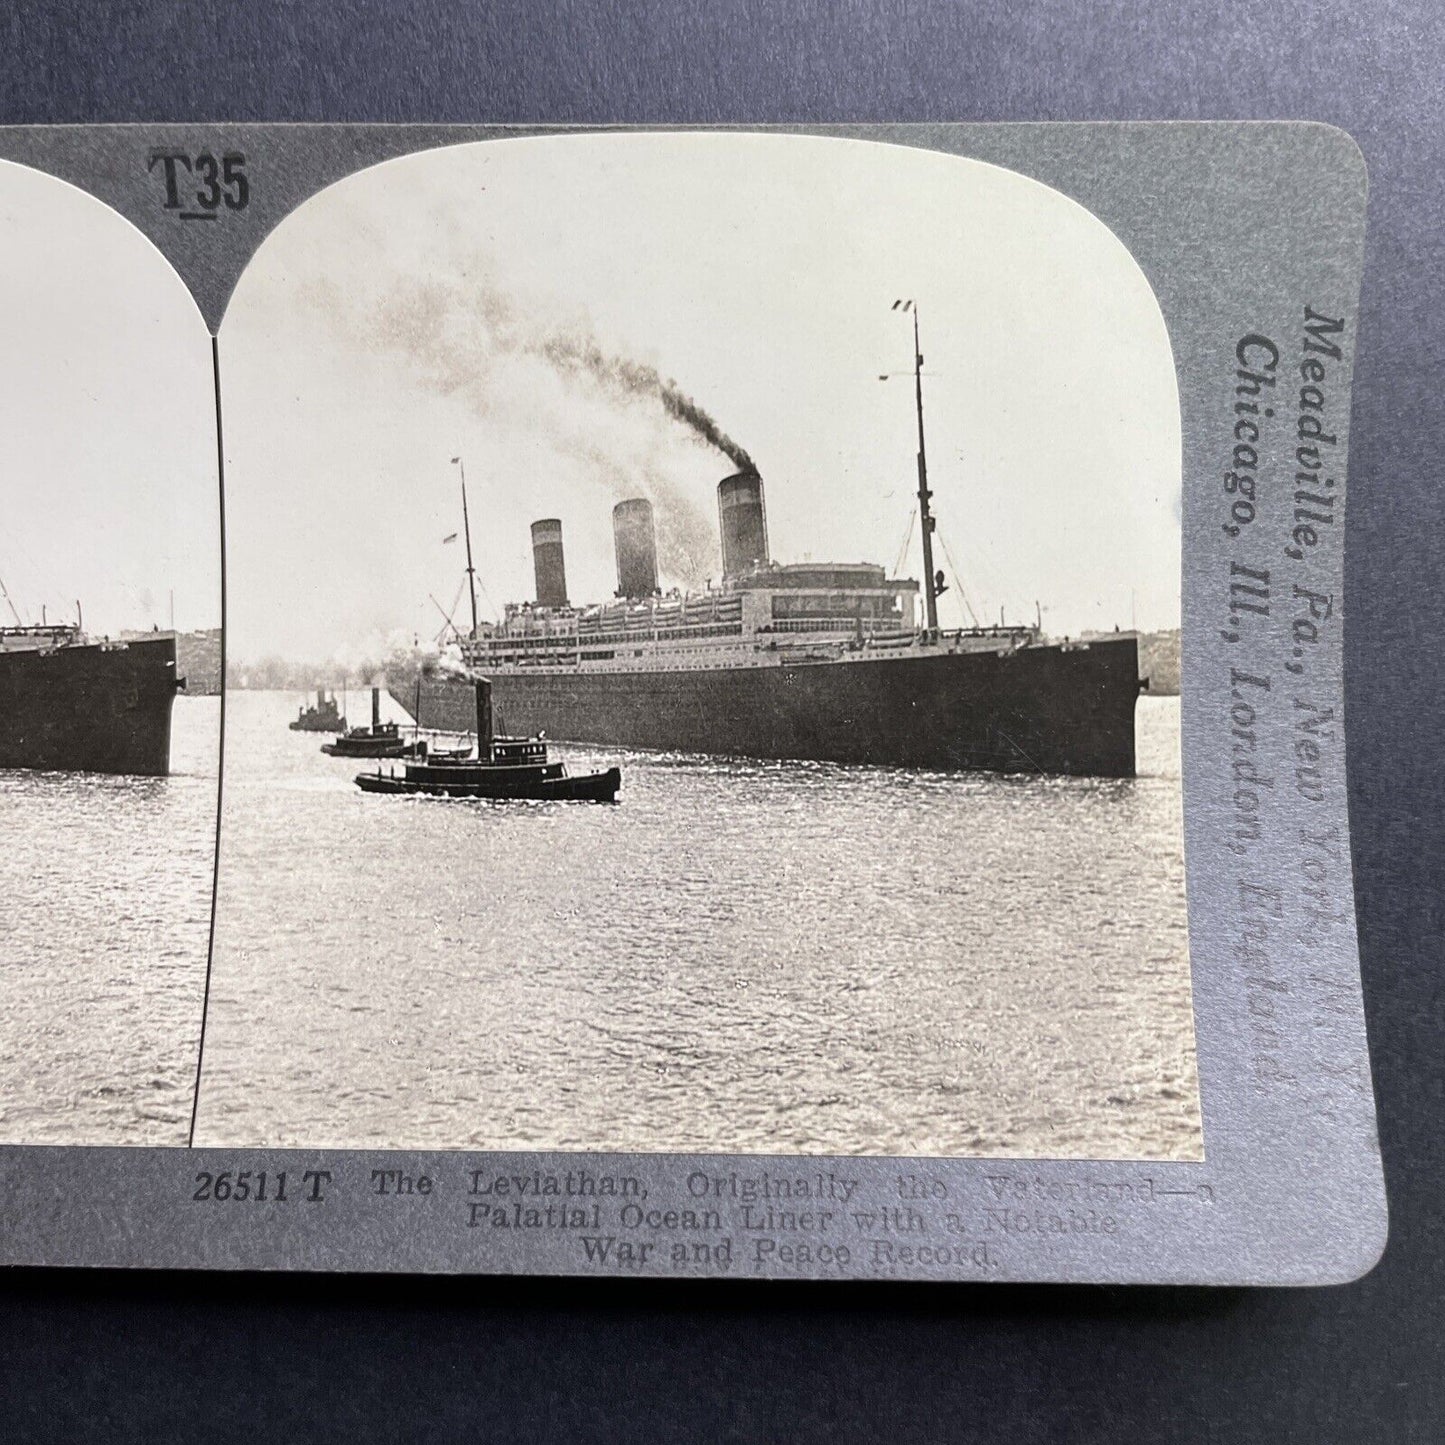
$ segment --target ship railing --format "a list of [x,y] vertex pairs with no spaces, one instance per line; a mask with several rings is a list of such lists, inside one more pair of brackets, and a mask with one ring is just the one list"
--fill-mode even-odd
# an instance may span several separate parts
[[0,647],[15,642],[27,645],[46,642],[61,643],[77,640],[81,634],[80,626],[73,624],[45,624],[23,625],[0,627]]
[[724,621],[709,619],[701,621],[673,621],[666,625],[637,629],[601,631],[584,631],[579,637],[584,645],[620,644],[676,635],[720,635],[737,634],[741,629],[741,620]]
[[[860,620],[856,617],[817,617],[811,618],[777,619],[756,628],[757,633],[824,633],[832,635],[856,635],[860,630]],[[900,634],[909,630],[900,628],[896,619],[876,619],[862,618],[861,629],[864,635],[881,634]]]
[[941,631],[937,634],[939,642],[981,641],[1007,644],[1015,648],[1021,647],[1037,642],[1042,635],[1039,628],[1029,625],[1004,625],[981,626]]
[[619,640],[646,636],[684,626],[717,625],[741,621],[742,603],[740,598],[701,598],[693,602],[672,601],[649,608],[603,609],[585,614],[536,614],[509,607],[504,625],[479,640],[500,643],[523,641],[562,646],[580,639],[590,642],[615,637]]
[[1041,634],[1037,626],[1020,624],[1000,624],[957,629],[943,632],[939,635],[951,637],[1035,637]]
[[536,652],[557,653],[574,651],[579,647],[591,648],[649,642],[666,643],[677,640],[689,640],[701,637],[736,637],[742,634],[742,622],[738,621],[689,625],[676,624],[643,632],[604,632],[549,636],[510,635],[504,638],[488,639],[484,645],[463,647],[464,657],[478,665],[486,665],[514,655]]
[[[908,645],[927,641],[929,635],[925,629],[899,627],[896,621],[864,620],[860,628],[856,620],[830,619],[794,620],[777,620],[757,629],[757,634],[808,634],[831,643],[861,642],[864,647]],[[1036,641],[1040,635],[1039,630],[1031,626],[993,625],[940,631],[933,635],[938,642],[983,641],[1021,646]]]

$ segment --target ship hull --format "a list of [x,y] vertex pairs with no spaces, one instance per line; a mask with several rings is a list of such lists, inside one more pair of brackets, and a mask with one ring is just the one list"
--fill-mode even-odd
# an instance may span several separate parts
[[[1009,651],[958,651],[867,660],[643,672],[493,673],[492,700],[507,730],[572,742],[698,753],[931,769],[1124,777],[1135,775],[1135,707],[1139,691],[1137,644],[1131,636],[1081,645],[1037,645]],[[472,686],[466,679],[423,670],[419,721],[422,727],[463,731],[475,726]],[[416,707],[417,673],[391,678],[391,694],[404,708]]]
[[83,644],[42,651],[0,652],[0,768],[72,771],[163,776],[169,772],[172,706],[178,686],[174,638],[167,637],[118,645]]
[[549,768],[508,768],[428,767],[423,765],[402,776],[381,773],[356,775],[355,782],[365,792],[393,795],[425,795],[469,800],[502,801],[614,802],[621,785],[621,771],[615,767],[593,775],[567,776],[557,764]]
[[326,715],[315,717],[304,715],[288,723],[289,730],[301,732],[328,733],[344,733],[346,729],[346,720],[344,716],[334,715]]

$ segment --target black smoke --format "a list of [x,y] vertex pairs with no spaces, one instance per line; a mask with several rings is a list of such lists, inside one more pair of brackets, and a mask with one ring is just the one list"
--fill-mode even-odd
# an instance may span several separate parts
[[719,426],[715,419],[671,378],[666,378],[653,366],[606,353],[595,340],[587,336],[558,334],[547,336],[538,343],[537,352],[562,373],[585,372],[609,389],[630,397],[654,398],[666,413],[730,460],[739,471],[756,475],[757,469],[750,455]]

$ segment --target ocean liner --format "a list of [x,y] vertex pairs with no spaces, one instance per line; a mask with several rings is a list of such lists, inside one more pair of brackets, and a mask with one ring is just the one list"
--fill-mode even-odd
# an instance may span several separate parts
[[917,618],[919,584],[867,563],[779,565],[769,557],[763,482],[754,470],[728,476],[718,484],[722,585],[694,594],[659,591],[652,507],[644,498],[625,499],[612,510],[618,586],[614,600],[580,608],[568,601],[561,522],[551,517],[532,524],[536,601],[508,605],[500,622],[473,627],[437,655],[394,658],[387,677],[392,696],[427,728],[464,730],[470,726],[473,677],[490,679],[493,702],[509,731],[577,742],[683,752],[939,769],[1129,777],[1135,772],[1135,707],[1140,688],[1137,641],[1131,633],[1087,642],[1045,639],[1039,627],[1005,626],[942,630],[936,612],[944,574],[935,571],[923,423],[922,364],[915,319],[913,375],[918,415],[917,492],[923,556],[923,619]]
[[169,772],[172,703],[184,683],[177,673],[174,635],[117,642],[87,638],[78,624],[0,627],[0,768],[73,771],[164,776]]

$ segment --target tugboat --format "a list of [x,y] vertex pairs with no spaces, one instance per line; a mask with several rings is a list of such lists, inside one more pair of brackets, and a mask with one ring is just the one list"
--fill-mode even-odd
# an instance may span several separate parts
[[316,705],[299,709],[297,717],[288,725],[291,731],[328,732],[344,733],[346,729],[346,718],[340,714],[334,694],[330,694],[323,690],[318,690]]
[[[614,766],[602,772],[571,777],[562,763],[549,761],[546,741],[541,737],[498,736],[494,733],[491,682],[483,677],[473,677],[477,744],[474,752],[425,754],[405,762],[404,770],[358,774],[354,780],[362,791],[381,794],[426,795],[467,799],[614,802],[621,783],[620,770]],[[462,474],[462,501],[473,639],[479,630],[464,472]]]
[[478,748],[463,757],[440,754],[405,762],[403,773],[375,771],[356,775],[355,782],[366,793],[426,795],[468,799],[554,801],[614,802],[621,783],[620,769],[613,767],[598,773],[569,777],[562,763],[550,761],[545,739],[493,736],[490,682],[475,678]]
[[371,723],[369,727],[355,727],[321,746],[321,752],[332,756],[356,758],[418,758],[427,756],[426,742],[403,737],[397,722],[383,723],[380,718],[380,687],[371,688]]

